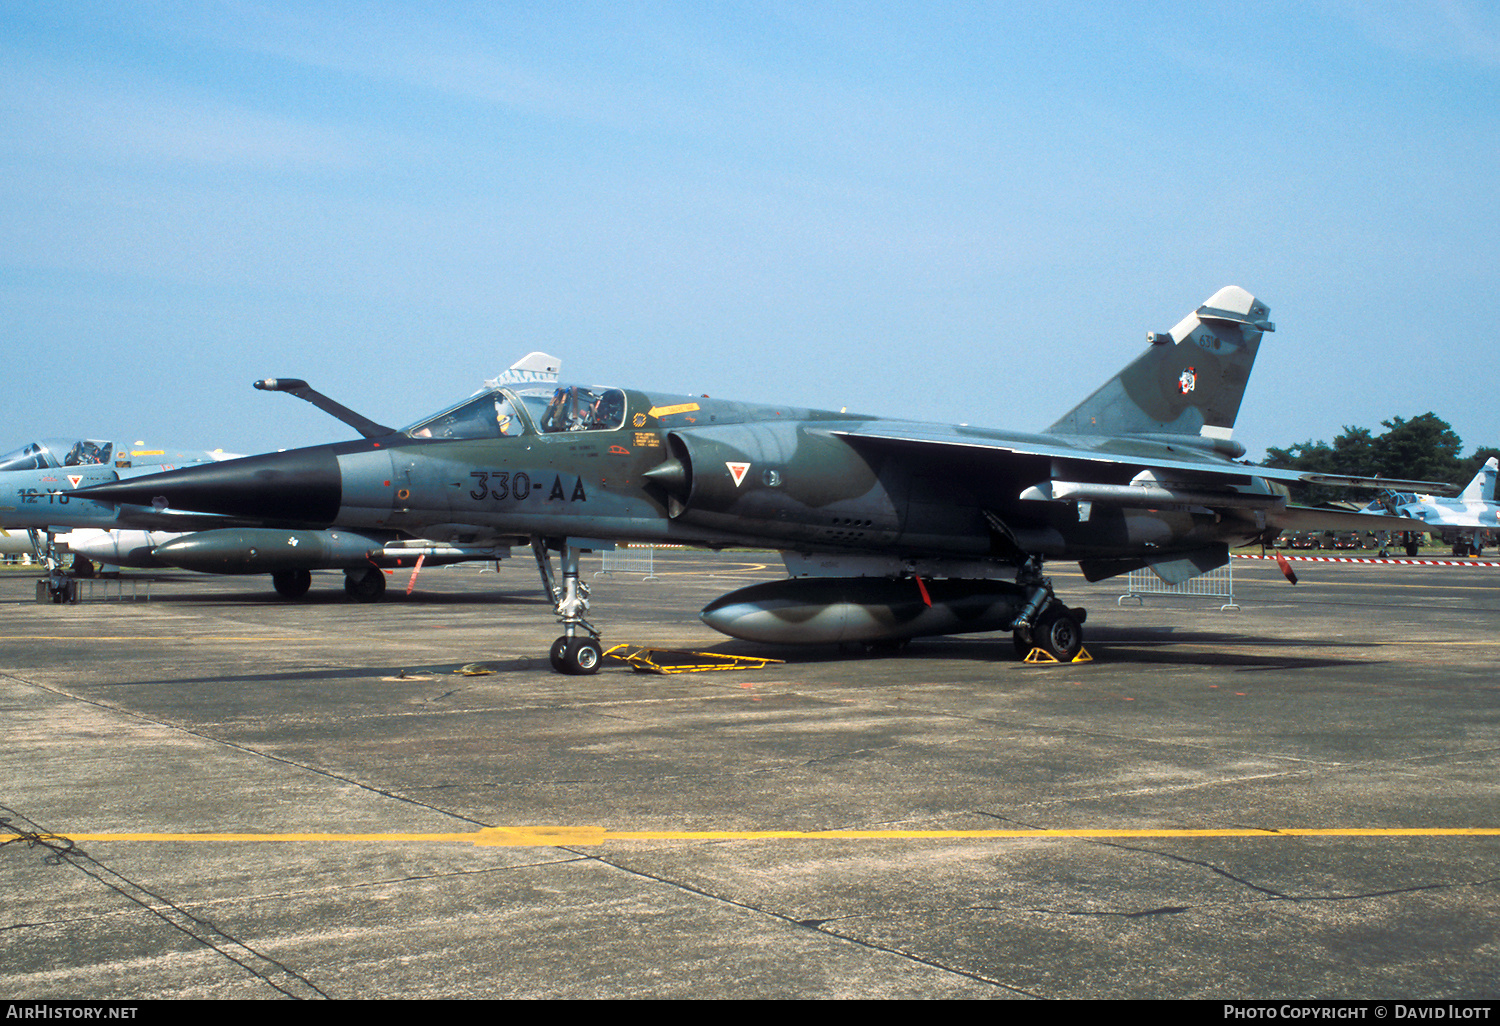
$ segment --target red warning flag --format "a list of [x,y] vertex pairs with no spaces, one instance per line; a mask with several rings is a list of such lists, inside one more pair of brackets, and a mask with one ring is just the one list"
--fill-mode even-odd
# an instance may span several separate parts
[[918,574],[913,576],[917,584],[925,605],[931,608],[932,602],[924,583]]
[[425,552],[419,555],[410,577],[406,590],[407,595],[411,595],[425,558]]
[[1279,552],[1277,554],[1278,564],[1282,572],[1292,585],[1298,584],[1298,579],[1285,555]]

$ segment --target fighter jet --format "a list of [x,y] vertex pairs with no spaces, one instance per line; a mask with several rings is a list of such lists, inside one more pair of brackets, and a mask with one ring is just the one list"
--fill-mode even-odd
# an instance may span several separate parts
[[69,439],[49,438],[29,443],[0,456],[0,528],[41,532],[56,528],[112,528],[120,522],[123,512],[114,505],[77,499],[71,492],[78,488],[134,475],[155,473],[181,466],[237,458],[220,450],[149,448],[142,441],[131,444],[102,439]]
[[[553,668],[565,673],[595,673],[602,657],[598,630],[587,620],[588,588],[579,578],[580,552],[630,542],[773,547],[782,551],[791,576],[724,595],[701,611],[705,623],[734,637],[772,643],[866,642],[899,645],[916,636],[1009,630],[1018,651],[1039,647],[1058,660],[1072,660],[1081,651],[1085,613],[1060,601],[1043,569],[1045,560],[1077,561],[1090,581],[1146,567],[1177,583],[1227,563],[1229,546],[1270,541],[1282,529],[1373,527],[1363,514],[1289,507],[1284,481],[1380,485],[1393,483],[1261,468],[1247,464],[1231,432],[1263,333],[1273,331],[1266,306],[1240,287],[1223,288],[1169,331],[1149,334],[1147,350],[1043,433],[1032,434],[595,386],[495,387],[395,432],[84,489],[88,498],[239,517],[288,528],[393,530],[457,544],[530,543],[563,631],[549,652]],[[550,551],[560,552],[561,583],[553,572]]]
[[[46,569],[55,597],[67,591],[67,582],[61,570],[66,544],[60,549],[56,541],[59,534],[76,529],[112,530],[123,523],[154,527],[162,518],[151,511],[135,511],[109,504],[77,499],[71,491],[84,486],[185,466],[236,458],[220,450],[201,450],[149,446],[140,440],[132,444],[113,440],[84,438],[71,439],[49,438],[31,442],[0,456],[0,529],[27,531],[31,549]],[[172,529],[217,519],[176,517]],[[83,567],[75,555],[75,569]]]
[[[1500,475],[1500,460],[1491,457],[1456,498],[1444,498],[1408,491],[1387,490],[1363,509],[1366,514],[1389,514],[1421,521],[1423,526],[1419,529],[1413,527],[1406,529],[1413,534],[1423,531],[1439,534],[1445,543],[1453,545],[1453,555],[1482,555],[1482,536],[1485,531],[1500,529],[1500,504],[1497,500],[1497,479]],[[1415,542],[1407,541],[1408,555],[1416,555]]]
[[130,444],[111,440],[82,438],[74,439],[47,438],[29,443],[0,456],[0,472],[21,471],[66,470],[66,468],[103,466],[121,469],[132,468],[157,472],[191,464],[235,458],[221,450],[207,450],[152,448],[140,441]]

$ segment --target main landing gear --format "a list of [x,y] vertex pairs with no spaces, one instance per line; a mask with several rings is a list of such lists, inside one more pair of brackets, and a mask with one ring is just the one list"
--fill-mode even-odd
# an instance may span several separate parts
[[1018,656],[1024,658],[1034,649],[1039,649],[1060,663],[1072,662],[1083,649],[1082,625],[1086,619],[1086,609],[1068,607],[1058,600],[1053,591],[1051,579],[1041,575],[1042,563],[1040,557],[1029,557],[1017,574],[1017,584],[1027,590],[1025,603],[1012,624],[1013,644]]
[[70,603],[76,601],[76,583],[64,570],[62,556],[56,546],[55,533],[49,530],[29,529],[28,533],[35,553],[46,574],[41,580],[46,582],[46,597],[54,604]]
[[384,594],[386,587],[385,573],[376,566],[346,570],[344,586],[346,595],[353,600],[363,602],[371,602],[379,600]]
[[[1059,663],[1072,663],[1083,650],[1083,626],[1087,611],[1067,606],[1056,598],[1050,579],[1042,575],[1042,559],[1029,556],[1020,559],[1015,586],[995,581],[991,590],[959,587],[935,596],[946,606],[932,619],[945,628],[928,633],[951,633],[954,619],[969,621],[957,631],[1011,629],[1016,654],[1024,659],[1037,650]],[[589,587],[578,575],[581,552],[603,545],[578,538],[551,542],[560,551],[561,581],[554,574],[547,541],[539,535],[530,539],[542,582],[564,632],[550,646],[549,661],[554,671],[575,676],[598,673],[603,656],[598,630],[584,617],[589,607]],[[839,592],[840,581],[824,582],[836,587],[820,587],[819,582],[788,579],[774,596],[765,594],[766,585],[758,585],[724,598],[731,600],[725,624],[742,615],[755,624],[744,633],[708,621],[731,636],[776,643],[820,643],[838,639],[818,633],[819,625],[797,634],[799,620],[783,635],[755,618],[782,600],[798,599],[804,609],[827,603],[848,609],[851,616],[889,615],[893,607],[909,620],[924,614],[909,601],[891,599],[889,581],[875,582],[876,595],[867,590],[862,600],[853,588],[848,594]],[[909,638],[897,629],[873,636],[875,646],[901,647]],[[721,614],[725,611],[711,606],[705,613]],[[922,589],[926,606],[934,605]]]
[[553,644],[549,652],[550,664],[556,672],[573,675],[588,675],[598,672],[602,659],[602,650],[598,632],[582,615],[588,608],[589,589],[587,583],[579,579],[579,560],[582,549],[564,540],[561,547],[562,586],[557,585],[545,541],[539,536],[533,536],[532,546],[545,589],[563,626],[564,633]]
[[274,589],[284,598],[293,599],[302,597],[309,591],[311,583],[311,573],[307,570],[274,571],[271,576]]

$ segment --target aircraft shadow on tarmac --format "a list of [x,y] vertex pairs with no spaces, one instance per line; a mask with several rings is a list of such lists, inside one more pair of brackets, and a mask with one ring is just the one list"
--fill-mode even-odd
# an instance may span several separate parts
[[331,605],[378,608],[386,604],[478,606],[509,605],[524,606],[551,605],[545,597],[524,591],[443,591],[424,586],[410,595],[404,594],[404,586],[393,586],[379,601],[363,602],[350,598],[337,583],[327,586],[316,586],[295,600],[281,597],[268,585],[264,590],[225,591],[214,588],[212,580],[188,575],[141,575],[122,579],[127,593],[134,582],[157,584],[192,584],[191,590],[154,590],[149,601],[153,603],[235,606],[260,605],[294,608]]
[[[1074,669],[1107,672],[1110,666],[1141,665],[1221,667],[1245,669],[1309,669],[1372,664],[1368,658],[1341,658],[1334,653],[1339,649],[1365,650],[1369,644],[1337,640],[1254,636],[1230,632],[1196,631],[1173,628],[1101,627],[1093,629],[1089,646],[1094,662],[1081,664],[1041,664],[1026,667],[1014,657],[1009,636],[978,637],[966,636],[919,639],[898,650],[858,645],[803,647],[754,645],[730,642],[705,651],[744,656],[768,656],[790,664],[807,663],[877,661],[892,659],[920,662],[985,661],[1026,670],[1069,665]],[[1290,648],[1332,650],[1328,656],[1287,655]]]
[[[1092,663],[1067,665],[1069,672],[1108,673],[1111,667],[1167,666],[1235,669],[1239,671],[1320,669],[1372,664],[1370,660],[1284,655],[1285,639],[1173,630],[1170,638],[1142,636],[1140,629],[1105,629],[1097,631],[1099,653]],[[162,685],[225,686],[305,682],[328,684],[376,680],[394,683],[429,681],[456,682],[496,674],[550,671],[546,658],[524,655],[457,662],[291,670],[124,682],[119,686]],[[830,646],[786,648],[730,642],[699,650],[703,652],[777,659],[788,666],[836,663],[854,664],[898,661],[919,665],[952,662],[989,662],[1022,673],[1064,668],[1063,664],[1025,666],[1010,654],[1010,639],[937,638],[915,643],[897,653]],[[1328,648],[1359,648],[1357,644],[1332,641],[1298,642]],[[1225,651],[1222,647],[1231,640],[1241,648],[1264,648],[1260,651]],[[606,670],[625,671],[626,664],[606,659]],[[720,673],[708,673],[705,679],[719,679]]]

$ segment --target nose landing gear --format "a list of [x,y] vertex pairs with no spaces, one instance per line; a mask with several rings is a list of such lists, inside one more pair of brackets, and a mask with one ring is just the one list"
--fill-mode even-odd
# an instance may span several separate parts
[[534,535],[532,546],[545,589],[563,626],[564,634],[555,640],[549,651],[549,661],[555,671],[571,675],[587,675],[597,673],[602,660],[602,649],[598,632],[582,615],[588,608],[589,587],[579,579],[579,558],[583,550],[565,539],[561,546],[562,586],[558,586],[553,574],[551,562],[544,539]]

